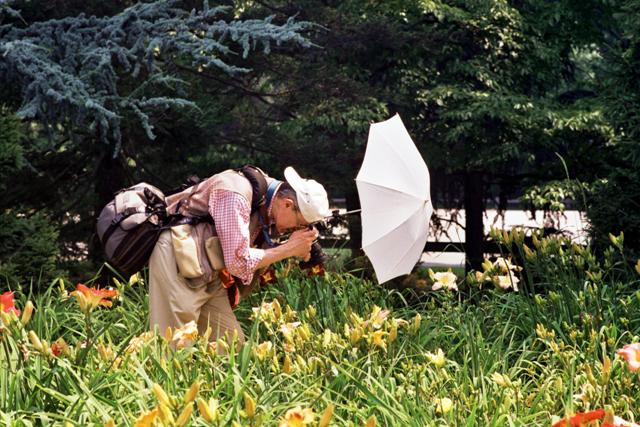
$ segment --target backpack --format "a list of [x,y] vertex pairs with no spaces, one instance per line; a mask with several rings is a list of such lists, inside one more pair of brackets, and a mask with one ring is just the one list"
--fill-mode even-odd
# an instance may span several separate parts
[[[203,221],[212,221],[211,217],[187,217],[180,214],[167,212],[167,206],[165,196],[183,190],[186,186],[166,194],[152,185],[143,182],[119,191],[115,194],[115,198],[102,209],[97,222],[97,232],[106,258],[110,265],[127,278],[141,270],[146,266],[160,234],[165,230],[175,225],[188,223],[194,225]],[[267,187],[265,178],[255,166],[247,165],[236,170],[240,172],[250,181],[252,188],[252,200],[251,213],[255,212],[261,205],[265,203]],[[200,180],[196,178],[190,178],[191,184]]]

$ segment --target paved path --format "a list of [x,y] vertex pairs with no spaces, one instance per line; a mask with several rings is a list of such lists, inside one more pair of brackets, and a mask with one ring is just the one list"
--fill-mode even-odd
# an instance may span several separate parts
[[[540,211],[536,212],[535,218],[531,218],[531,213],[527,211],[508,210],[504,217],[498,216],[496,209],[488,209],[484,218],[485,234],[489,233],[491,227],[510,229],[515,226],[539,228],[545,226],[552,226],[570,236],[578,243],[586,243],[588,235],[585,229],[588,224],[586,216],[578,211],[567,211],[560,215],[555,214],[550,217],[545,218],[544,213]],[[446,222],[445,219],[450,219],[450,214],[445,209],[439,209],[433,214],[440,218],[445,227],[443,231],[438,233],[432,231],[429,237],[429,241],[450,242],[463,242],[465,238],[465,232],[456,222],[461,225],[465,223],[464,209],[460,211],[454,222]],[[464,267],[464,253],[442,252],[425,252],[419,261],[429,267]]]

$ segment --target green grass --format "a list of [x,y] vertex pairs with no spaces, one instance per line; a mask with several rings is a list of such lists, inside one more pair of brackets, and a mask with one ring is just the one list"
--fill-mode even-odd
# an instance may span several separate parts
[[[387,289],[349,273],[329,273],[324,277],[308,277],[297,269],[280,268],[279,283],[243,301],[237,312],[249,341],[240,351],[223,357],[212,352],[203,338],[192,346],[175,352],[163,336],[152,336],[134,352],[127,351],[131,339],[146,331],[148,315],[145,283],[121,284],[121,296],[112,308],[92,311],[91,320],[94,345],[82,350],[81,343],[87,340],[86,319],[69,293],[75,287],[57,280],[44,295],[16,292],[18,309],[30,298],[37,309],[26,327],[15,319],[0,331],[0,422],[9,425],[102,425],[112,419],[115,425],[133,425],[141,413],[160,407],[151,385],[160,383],[172,401],[169,409],[175,421],[186,406],[193,406],[188,425],[278,425],[289,410],[297,406],[314,410],[316,426],[328,404],[335,407],[330,426],[363,426],[374,415],[378,425],[401,426],[548,426],[559,417],[606,406],[625,419],[640,418],[640,380],[615,353],[620,346],[640,340],[640,277],[616,246],[598,258],[588,250],[542,239],[527,257],[517,237],[512,250],[526,259],[518,293],[500,289],[488,282],[479,283],[459,277],[460,291],[417,292]],[[36,348],[26,335],[30,329],[49,344],[61,337],[71,346],[70,355],[54,357]],[[197,397],[217,407],[218,421],[208,423],[195,404],[182,401],[185,393],[196,380],[200,385]],[[254,320],[252,307],[277,300],[283,312],[276,320]],[[279,329],[283,322],[301,322],[288,339]],[[442,414],[436,400],[448,397],[453,404],[451,410]],[[272,350],[259,358],[258,343],[272,342]],[[440,348],[447,357],[441,367],[431,359]],[[392,343],[389,337],[397,327],[397,337]],[[377,314],[377,306],[392,312]],[[496,271],[486,270],[487,278]]]

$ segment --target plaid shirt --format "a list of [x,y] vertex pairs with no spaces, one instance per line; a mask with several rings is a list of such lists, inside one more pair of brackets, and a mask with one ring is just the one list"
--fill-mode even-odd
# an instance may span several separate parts
[[264,256],[264,250],[251,247],[251,243],[255,240],[261,229],[256,230],[252,236],[249,230],[251,208],[247,199],[234,191],[218,189],[211,192],[209,203],[209,212],[214,221],[217,234],[222,247],[226,267],[231,274],[241,279],[244,284],[250,284],[257,266]]

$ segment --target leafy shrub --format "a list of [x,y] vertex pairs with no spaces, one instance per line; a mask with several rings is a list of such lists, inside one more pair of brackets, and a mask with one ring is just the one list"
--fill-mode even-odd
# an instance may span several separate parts
[[632,167],[624,168],[620,167],[613,171],[606,180],[594,188],[590,197],[587,213],[590,221],[590,233],[597,248],[604,248],[609,242],[609,233],[616,235],[623,231],[625,236],[625,249],[633,259],[640,255],[640,174],[636,168]]
[[31,216],[9,212],[0,214],[0,259],[0,278],[4,284],[0,286],[0,290],[9,284],[12,288],[16,285],[26,285],[33,278],[36,285],[53,276],[56,268],[55,261],[58,254],[57,240],[59,231],[49,220],[45,214],[41,212]]
[[11,174],[20,169],[24,165],[23,148],[20,142],[21,136],[19,120],[13,115],[4,115],[0,107],[0,191],[5,191],[7,180]]

